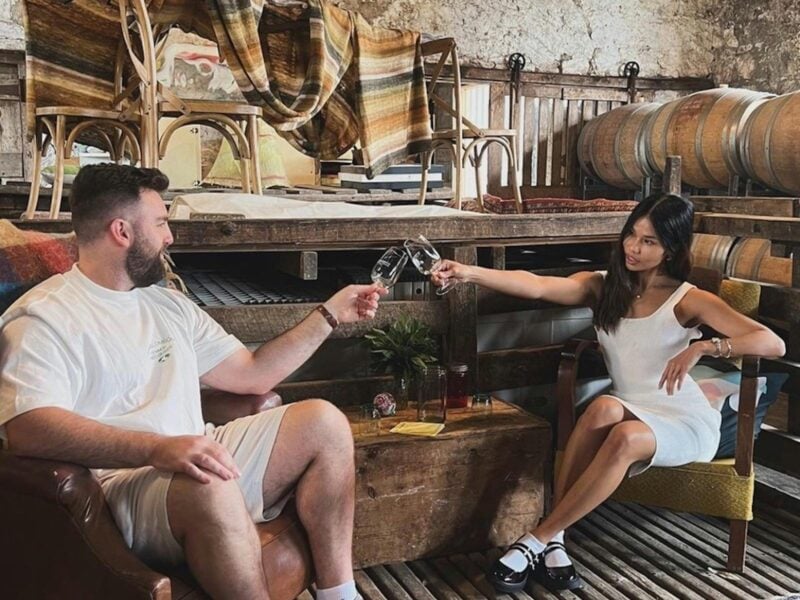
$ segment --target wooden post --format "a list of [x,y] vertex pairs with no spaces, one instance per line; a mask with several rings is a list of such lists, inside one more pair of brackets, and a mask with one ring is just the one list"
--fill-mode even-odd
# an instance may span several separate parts
[[668,156],[666,162],[666,166],[663,178],[663,192],[669,194],[681,195],[681,156]]
[[[467,382],[468,390],[475,389],[478,365],[477,358],[477,290],[474,284],[459,284],[446,295],[445,299],[449,304],[450,331],[447,342],[446,359],[451,362],[458,362],[467,364],[469,369],[469,377]],[[465,264],[474,265],[477,261],[477,252],[475,246],[454,247],[443,248],[444,256]]]

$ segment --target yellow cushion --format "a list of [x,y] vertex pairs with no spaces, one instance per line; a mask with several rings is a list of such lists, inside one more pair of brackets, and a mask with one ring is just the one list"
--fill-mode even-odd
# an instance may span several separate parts
[[[752,508],[754,489],[754,475],[751,469],[750,476],[741,476],[736,473],[733,459],[721,459],[706,463],[697,462],[677,467],[652,467],[640,475],[625,479],[611,498],[615,500],[635,502],[679,511],[692,512],[738,520],[753,520]],[[556,454],[556,474],[560,467],[562,452]]]

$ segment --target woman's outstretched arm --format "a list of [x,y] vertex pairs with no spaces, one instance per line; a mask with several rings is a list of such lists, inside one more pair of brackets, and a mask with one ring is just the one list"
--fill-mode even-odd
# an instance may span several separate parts
[[602,275],[594,272],[580,272],[567,277],[541,276],[525,271],[516,270],[510,271],[492,269],[464,264],[449,260],[443,260],[440,268],[432,274],[433,283],[439,286],[453,279],[461,282],[472,283],[510,295],[523,298],[539,299],[565,305],[593,305],[598,297],[602,288]]

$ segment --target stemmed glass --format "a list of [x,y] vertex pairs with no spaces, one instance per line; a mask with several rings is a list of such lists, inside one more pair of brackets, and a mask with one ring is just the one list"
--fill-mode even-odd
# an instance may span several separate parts
[[[423,235],[419,235],[413,239],[407,239],[404,243],[405,248],[414,265],[420,273],[427,276],[441,268],[442,264],[441,256],[431,243],[423,236]],[[451,279],[436,290],[436,295],[443,295],[449,292],[458,283],[456,279]]]
[[408,259],[407,253],[402,249],[398,247],[389,247],[383,254],[375,264],[372,269],[371,276],[372,281],[379,284],[385,288],[390,288],[396,283],[406,264]]

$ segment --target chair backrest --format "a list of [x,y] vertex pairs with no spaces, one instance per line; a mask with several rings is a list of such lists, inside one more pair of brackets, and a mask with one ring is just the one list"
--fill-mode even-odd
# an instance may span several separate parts
[[[473,123],[463,115],[460,65],[456,43],[453,38],[442,38],[421,43],[421,51],[424,59],[431,57],[438,57],[435,62],[426,63],[427,92],[430,103],[435,107],[449,115],[453,120],[453,127],[440,127],[434,122],[434,130],[445,129],[452,129],[458,132],[466,128],[477,135],[481,135],[482,129]],[[445,67],[449,62],[452,79],[452,91],[445,84],[443,75]],[[435,111],[431,110],[432,116]]]

